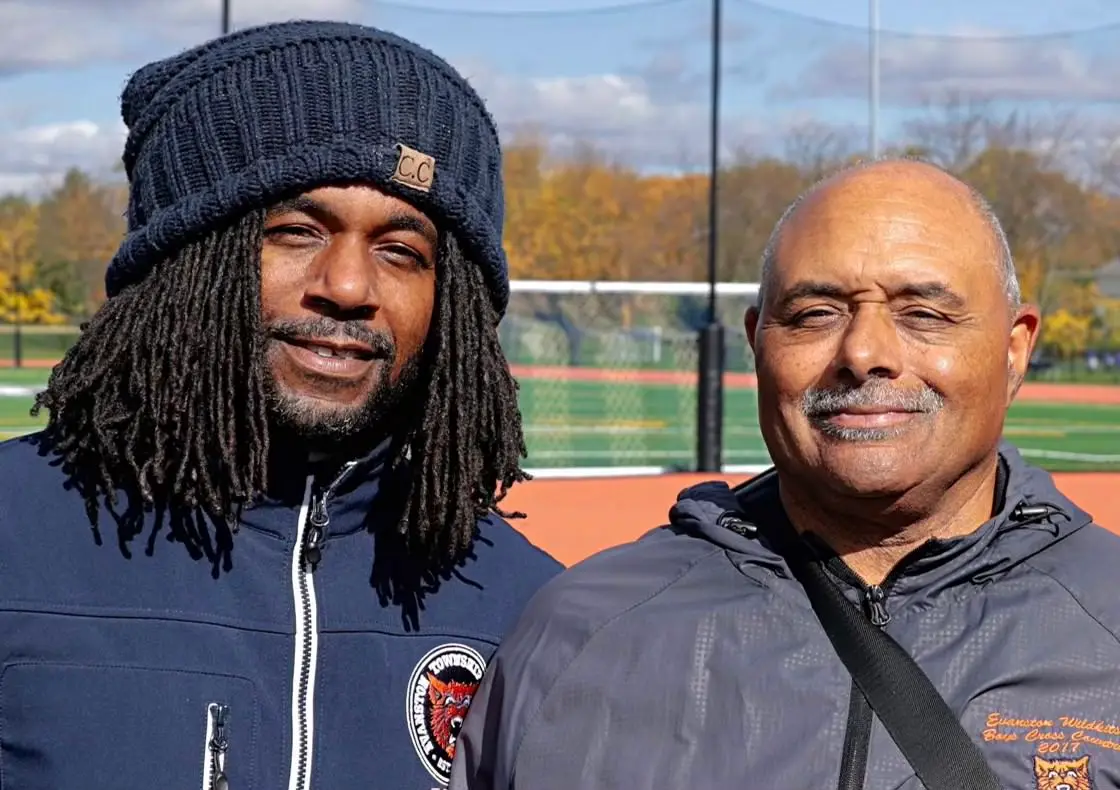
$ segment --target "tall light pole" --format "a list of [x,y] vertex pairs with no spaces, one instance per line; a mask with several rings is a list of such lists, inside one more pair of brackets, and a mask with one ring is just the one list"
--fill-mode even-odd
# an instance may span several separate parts
[[718,240],[718,208],[719,140],[721,64],[721,0],[712,0],[712,37],[710,145],[710,169],[708,233],[708,281],[709,291],[707,323],[699,338],[698,401],[697,427],[698,441],[698,472],[720,472],[722,468],[722,442],[724,333],[717,314]]
[[228,34],[230,30],[231,0],[222,0],[222,10],[221,31],[223,35]]
[[870,77],[869,94],[869,118],[870,154],[873,159],[878,157],[879,153],[880,60],[879,41],[880,24],[879,11],[879,0],[869,0],[870,63],[869,68]]

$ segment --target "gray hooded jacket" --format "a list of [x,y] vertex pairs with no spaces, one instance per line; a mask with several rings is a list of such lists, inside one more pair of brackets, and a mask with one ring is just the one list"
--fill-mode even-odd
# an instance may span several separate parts
[[[671,511],[671,523],[630,544],[602,552],[560,575],[540,591],[498,649],[458,739],[451,790],[624,790],[736,788],[913,790],[923,785],[853,684],[812,610],[804,592],[765,536],[778,485],[772,471],[734,491],[717,482],[684,491]],[[992,519],[966,538],[928,543],[908,557],[881,587],[866,587],[834,557],[827,564],[854,602],[901,644],[924,669],[1009,789],[1116,790],[1120,778],[1120,538],[1090,523],[1092,519],[1058,491],[1047,473],[1029,465],[1007,444],[1000,451],[1000,491]]]

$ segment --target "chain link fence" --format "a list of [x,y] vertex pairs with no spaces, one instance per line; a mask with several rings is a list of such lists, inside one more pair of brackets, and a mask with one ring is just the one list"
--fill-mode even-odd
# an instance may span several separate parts
[[[707,319],[707,296],[695,293],[697,284],[647,283],[605,283],[617,292],[588,293],[581,283],[537,283],[515,282],[509,310],[501,326],[501,340],[520,384],[530,463],[536,467],[646,467],[692,469],[696,461],[698,336]],[[725,347],[727,398],[725,429],[725,461],[736,464],[759,464],[767,459],[758,434],[753,388],[753,360],[742,325],[743,314],[754,299],[754,285],[731,287],[732,293],[719,295],[719,313],[729,327]]]
[[[1042,306],[1046,325],[1034,377],[1107,384],[1120,376],[1120,296],[1109,264],[1120,256],[1120,28],[1028,37],[879,35],[880,105],[870,105],[871,48],[868,30],[816,21],[744,0],[724,0],[722,95],[720,108],[717,270],[721,282],[757,282],[760,255],[776,219],[797,194],[839,165],[869,154],[873,136],[882,153],[921,155],[959,174],[989,198],[1007,230],[1026,297]],[[711,39],[710,0],[665,0],[602,10],[547,13],[459,13],[370,0],[332,0],[314,14],[383,26],[438,52],[471,80],[493,113],[506,147],[506,244],[514,280],[681,283],[703,281],[707,272]],[[75,324],[84,316],[66,306],[92,304],[100,282],[90,261],[106,258],[113,232],[106,218],[122,215],[120,87],[134,69],[216,35],[221,20],[214,4],[137,3],[128,15],[104,16],[99,3],[35,2],[0,35],[0,105],[13,110],[0,115],[0,279],[56,296],[52,314],[42,299],[35,304],[43,319]],[[688,293],[565,293],[524,290],[515,293],[501,336],[520,377],[533,466],[692,466],[696,459],[696,333],[705,318],[705,297]],[[1104,458],[1120,443],[1118,407],[1057,404],[1011,415],[1038,430],[1020,434],[1038,450]],[[740,330],[744,301],[721,298],[721,320],[728,329],[724,448],[730,464],[764,463],[754,409],[750,356]],[[0,368],[18,356],[29,372],[0,371],[0,386],[39,380],[75,337],[73,328],[0,325]],[[286,5],[232,0],[233,29],[288,18]],[[0,315],[7,315],[11,296],[0,281]],[[0,397],[0,421],[18,409]],[[17,199],[39,206],[33,223]],[[91,200],[91,188],[72,169],[106,192]]]

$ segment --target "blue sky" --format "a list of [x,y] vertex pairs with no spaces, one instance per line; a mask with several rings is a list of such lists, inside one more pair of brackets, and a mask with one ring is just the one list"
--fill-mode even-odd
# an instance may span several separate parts
[[[368,0],[233,0],[234,27],[301,15],[381,24],[432,48],[466,73],[488,102],[507,138],[527,130],[545,135],[559,148],[588,140],[610,155],[646,168],[700,167],[707,158],[708,37],[710,9],[707,0],[616,1],[614,10],[600,10],[606,0],[467,0],[379,3]],[[938,0],[882,0],[882,136],[888,140],[921,138],[926,118],[955,102],[1051,118],[1075,109],[1084,135],[1111,140],[1120,135],[1120,4],[1112,0]],[[5,0],[0,6],[0,192],[42,190],[73,164],[105,175],[118,158],[124,132],[119,120],[118,96],[129,74],[145,62],[176,52],[218,33],[220,0]],[[841,0],[725,0],[724,153],[804,151],[829,145],[864,146],[868,133],[868,4]],[[1061,36],[1056,33],[1107,26],[1115,29]]]
[[[1017,34],[1033,34],[1082,29],[1120,22],[1120,6],[1112,0],[1078,0],[1025,3],[1020,0],[943,0],[934,3],[922,0],[881,0],[880,17],[883,27],[901,32],[952,33],[963,27],[980,26]],[[500,11],[545,12],[563,8],[592,8],[607,5],[633,5],[622,0],[613,3],[596,0],[570,0],[566,3],[549,0],[432,0],[418,5],[460,11]],[[868,3],[843,0],[770,0],[762,5],[834,23],[856,26],[866,25],[868,18]]]

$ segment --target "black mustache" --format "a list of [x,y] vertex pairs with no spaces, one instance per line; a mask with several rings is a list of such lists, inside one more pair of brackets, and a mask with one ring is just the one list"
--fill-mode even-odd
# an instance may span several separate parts
[[369,347],[375,357],[391,358],[395,356],[396,348],[392,336],[386,332],[374,330],[359,322],[343,322],[323,317],[318,319],[296,320],[279,320],[270,322],[264,329],[269,337],[287,341],[313,342],[345,339],[358,342]]

